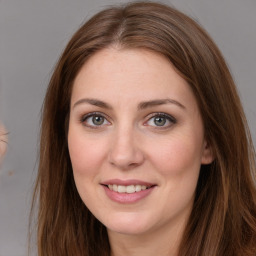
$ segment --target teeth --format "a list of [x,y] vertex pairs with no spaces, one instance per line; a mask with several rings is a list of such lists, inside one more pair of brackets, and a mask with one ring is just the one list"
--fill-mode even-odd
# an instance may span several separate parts
[[126,187],[124,186],[119,185],[118,188],[117,192],[118,191],[120,193],[125,193],[126,191]]
[[142,187],[141,185],[141,190],[146,190],[147,187],[144,185]]
[[116,191],[118,190],[118,186],[114,184],[113,186],[113,190]]
[[138,192],[142,190],[142,186],[140,185],[136,185],[136,189],[135,187],[136,191],[137,192]]
[[143,190],[146,190],[147,188],[147,186],[143,185],[127,185],[129,186],[119,185],[114,184],[112,185],[108,185],[108,187],[109,189],[119,193],[132,193],[139,192]]
[[126,187],[126,193],[134,193],[135,191],[135,186],[134,185],[130,185]]

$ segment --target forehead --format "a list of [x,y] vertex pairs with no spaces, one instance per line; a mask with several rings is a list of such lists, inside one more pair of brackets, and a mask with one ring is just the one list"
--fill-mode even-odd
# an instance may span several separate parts
[[150,100],[153,98],[159,98],[174,97],[179,98],[184,101],[195,100],[193,94],[189,85],[178,73],[170,61],[165,57],[157,53],[143,49],[124,49],[108,48],[98,52],[89,59],[80,70],[74,82],[71,101],[77,100],[82,96],[103,98],[111,101],[118,98],[134,100],[138,99],[145,100]]

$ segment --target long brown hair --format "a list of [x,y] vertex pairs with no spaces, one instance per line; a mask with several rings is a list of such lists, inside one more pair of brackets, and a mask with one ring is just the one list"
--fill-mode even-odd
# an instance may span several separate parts
[[201,167],[193,209],[184,233],[180,247],[179,256],[233,256],[240,255],[255,256],[256,250],[256,201],[255,178],[255,153],[245,117],[234,83],[227,66],[219,50],[204,30],[194,21],[182,13],[170,7],[158,3],[140,2],[121,6],[112,7],[98,13],[82,26],[71,39],[57,64],[49,84],[43,108],[42,119],[39,169],[34,196],[34,205],[38,198],[38,223],[37,230],[38,256],[52,255],[57,256],[70,255],[93,256],[111,255],[106,229],[89,211],[80,198],[75,186],[67,144],[67,137],[70,101],[73,81],[79,71],[88,58],[101,49],[114,45],[123,48],[142,48],[151,50],[167,57],[173,64],[182,77],[189,83],[197,100],[204,124],[206,138],[213,150],[216,159],[212,164]]

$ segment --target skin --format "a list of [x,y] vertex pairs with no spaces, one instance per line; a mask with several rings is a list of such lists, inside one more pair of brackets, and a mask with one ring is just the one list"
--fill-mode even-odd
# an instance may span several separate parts
[[1,162],[1,161],[6,152],[7,146],[7,133],[5,128],[0,122],[0,164]]
[[[211,150],[204,138],[204,130],[199,109],[195,98],[187,82],[178,74],[173,66],[165,57],[150,51],[139,49],[124,50],[113,47],[98,52],[85,63],[75,79],[72,92],[68,140],[69,150],[77,189],[83,201],[89,209],[107,228],[113,256],[122,255],[137,256],[148,255],[176,255],[185,225],[191,211],[201,164],[209,164],[213,159]],[[155,185],[150,194],[146,197],[134,203],[121,203],[111,200],[107,195],[104,188],[101,184],[110,179],[116,179],[125,180],[134,179],[151,183]],[[165,99],[161,104],[152,101]],[[98,119],[102,121],[101,125],[94,120]],[[150,100],[151,104],[141,104]],[[99,101],[104,102],[107,106],[100,104]],[[89,115],[98,112],[93,116]]]

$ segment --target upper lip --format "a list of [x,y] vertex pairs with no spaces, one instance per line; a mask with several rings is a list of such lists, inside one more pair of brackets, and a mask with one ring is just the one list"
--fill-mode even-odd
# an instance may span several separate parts
[[103,185],[121,185],[125,186],[134,185],[144,185],[148,187],[150,187],[154,185],[156,185],[156,184],[149,182],[139,180],[135,179],[122,180],[120,179],[109,179],[111,180],[107,180],[103,182],[100,183]]

